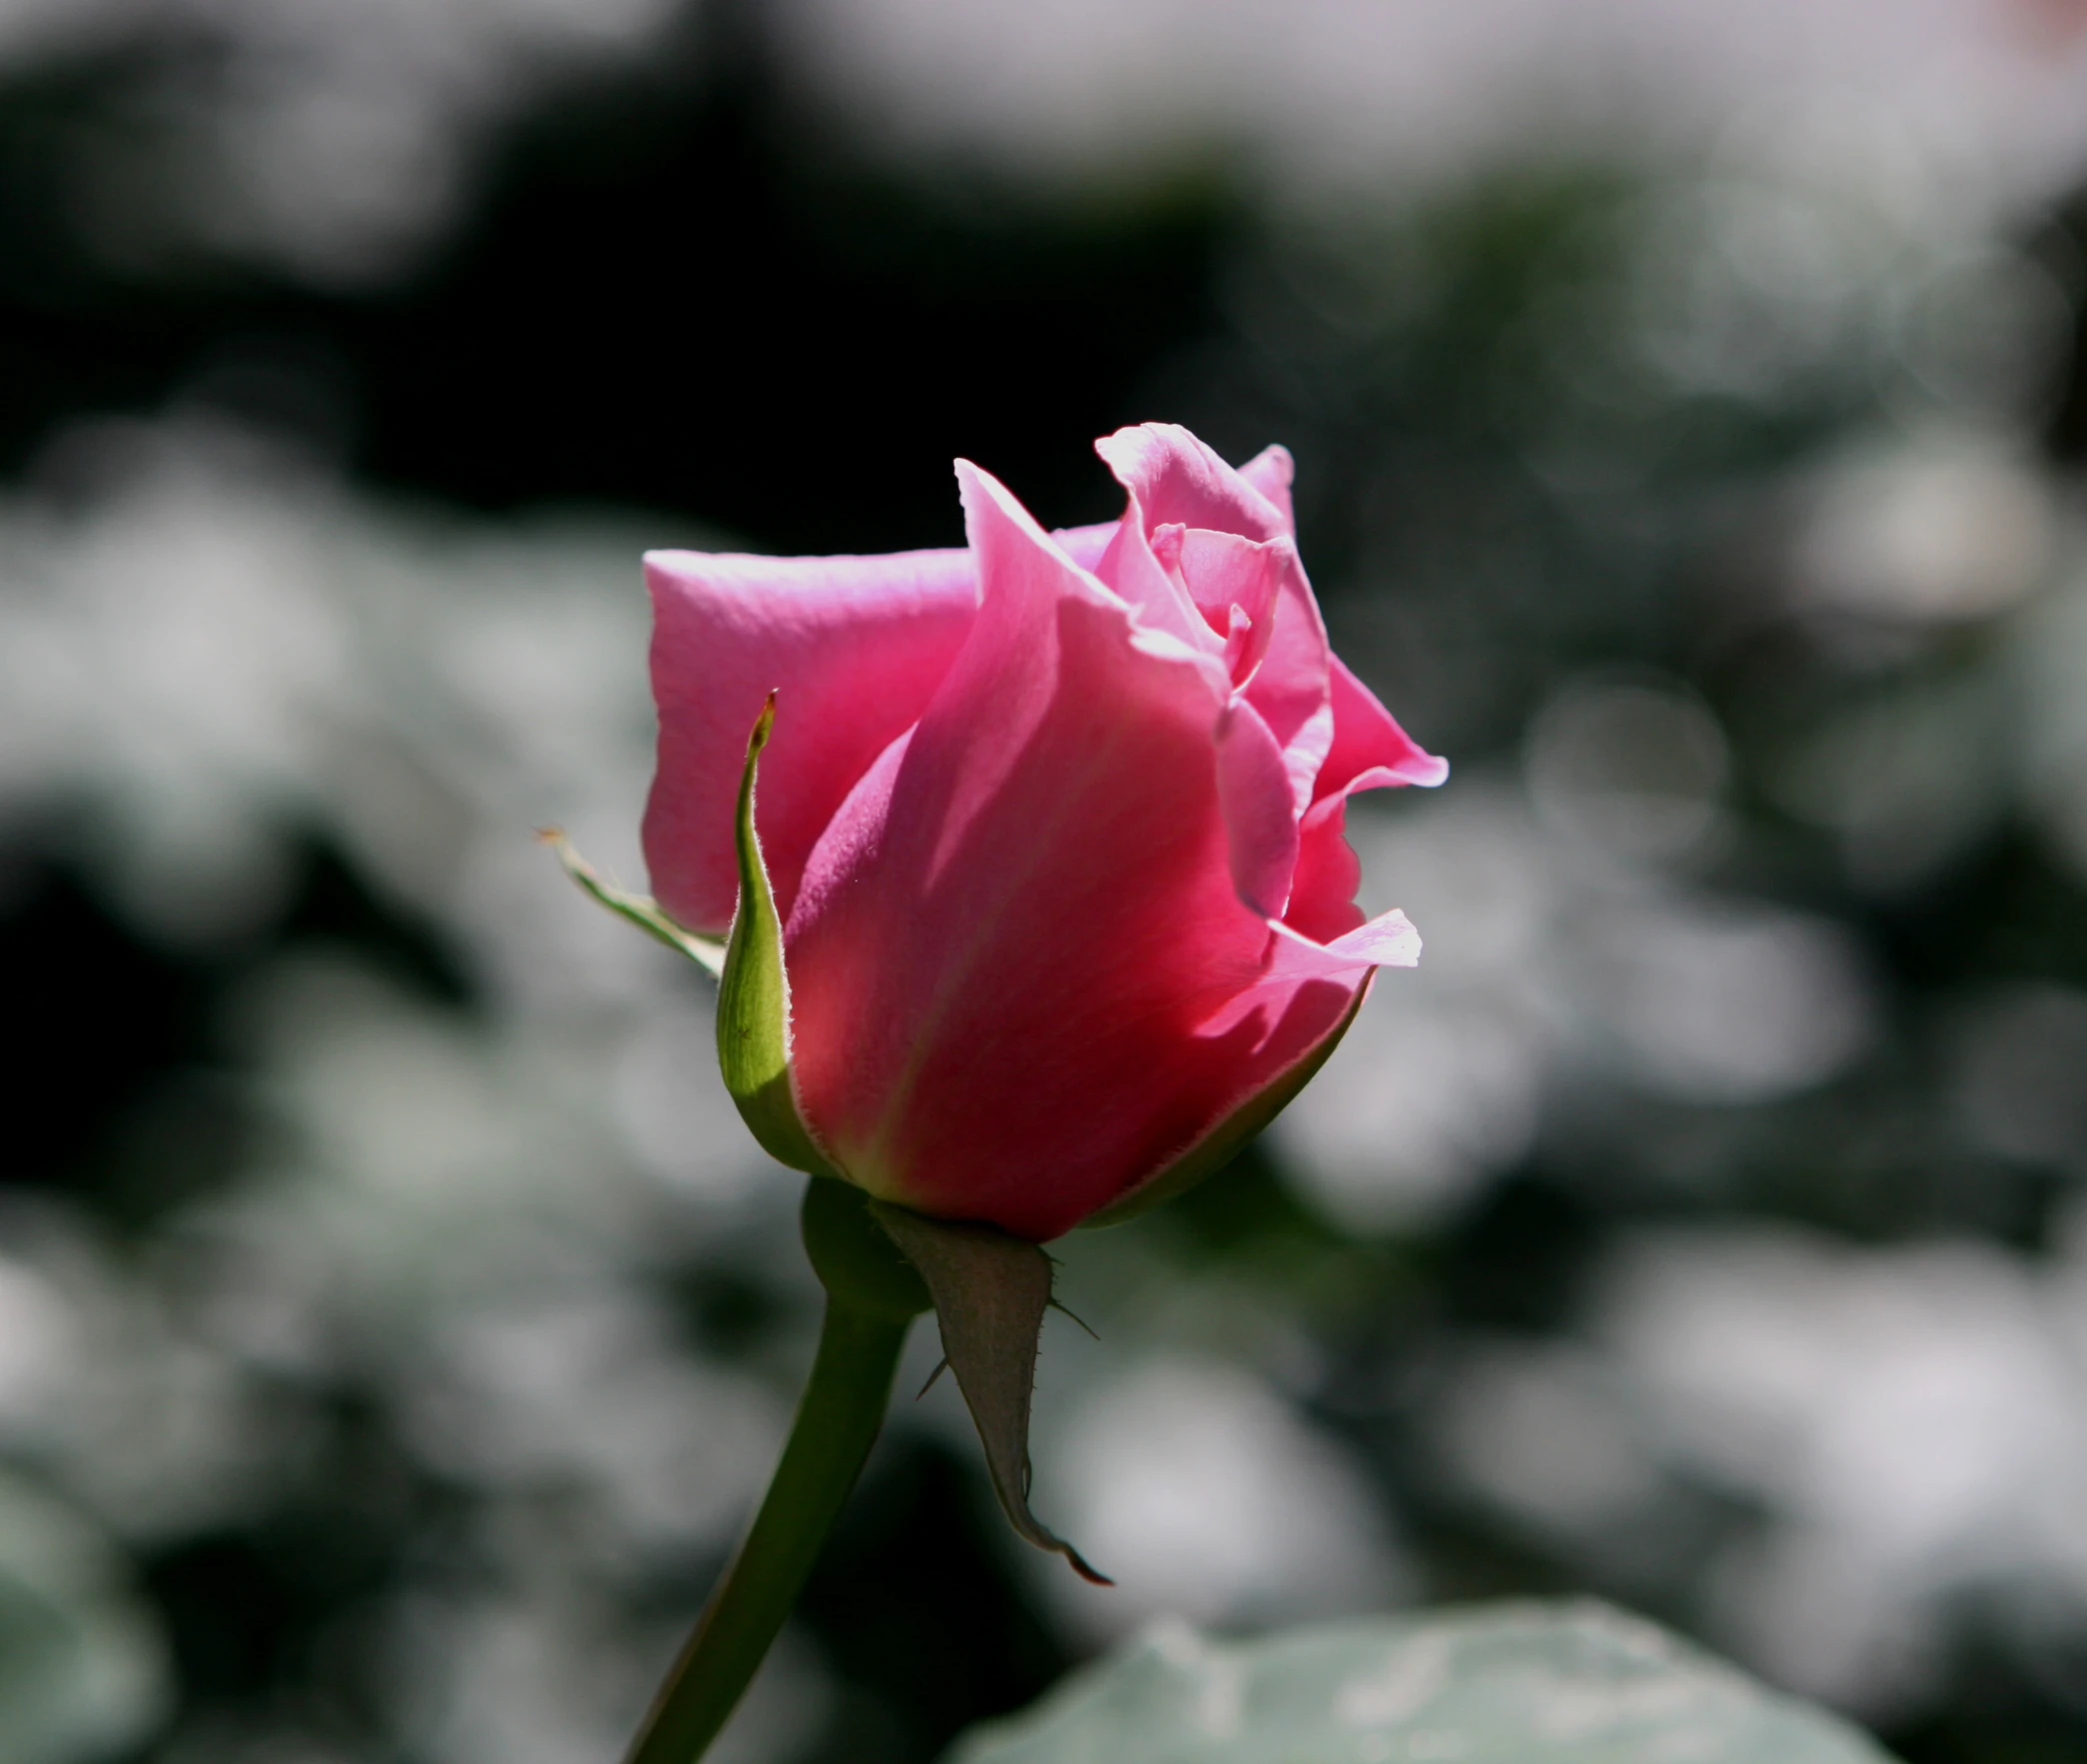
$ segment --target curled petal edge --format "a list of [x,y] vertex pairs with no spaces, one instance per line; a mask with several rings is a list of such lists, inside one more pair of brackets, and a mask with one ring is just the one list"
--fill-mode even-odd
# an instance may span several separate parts
[[1261,973],[1261,984],[1336,977],[1379,966],[1413,967],[1418,964],[1422,946],[1420,935],[1401,910],[1392,909],[1323,944],[1279,922],[1270,924],[1270,941]]

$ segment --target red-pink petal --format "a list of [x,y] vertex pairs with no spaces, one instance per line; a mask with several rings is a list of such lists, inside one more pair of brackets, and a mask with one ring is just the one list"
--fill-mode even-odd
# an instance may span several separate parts
[[[1123,526],[1140,525],[1146,535],[1171,523],[1261,542],[1290,538],[1286,452],[1271,448],[1251,462],[1259,483],[1282,493],[1279,505],[1187,431],[1172,425],[1149,424],[1119,431],[1094,445],[1133,501]],[[1332,738],[1326,636],[1308,582],[1291,548],[1276,595],[1265,646],[1246,694],[1285,753],[1295,809],[1300,816],[1313,799],[1313,786]]]
[[1217,722],[1216,747],[1219,799],[1225,822],[1230,870],[1237,896],[1256,913],[1269,919],[1282,916],[1289,900],[1299,850],[1299,826],[1293,812],[1284,755],[1256,711],[1242,699],[1235,699]]
[[1321,943],[1329,942],[1362,924],[1365,915],[1354,900],[1361,882],[1360,863],[1344,836],[1345,793],[1335,793],[1312,806],[1299,826],[1299,849],[1284,922],[1304,936]]
[[1433,788],[1447,779],[1448,762],[1428,754],[1410,739],[1365,685],[1336,656],[1331,663],[1332,741],[1317,778],[1316,793],[1321,798],[1333,792],[1400,784]]
[[787,933],[798,1091],[810,1123],[850,1176],[875,1192],[947,1216],[985,1218],[1035,1238],[1055,1235],[1164,1164],[1265,1079],[1265,1059],[1297,1057],[1296,1037],[1329,1031],[1353,990],[1336,984],[1308,997],[1269,986],[1267,921],[1237,897],[1215,735],[1223,705],[1202,658],[1136,624],[1124,606],[1068,562],[997,483],[964,467],[966,503],[986,594],[977,626],[900,758],[879,766],[820,842]]
[[664,552],[645,559],[656,615],[651,667],[660,720],[659,764],[645,818],[644,845],[655,893],[670,914],[693,930],[721,932],[731,919],[737,896],[734,808],[749,732],[770,690],[778,692],[778,723],[762,764],[758,816],[760,838],[780,913],[789,913],[806,860],[839,805],[880,752],[919,718],[961,648],[977,612],[976,575],[970,552],[953,550],[861,558],[794,559]]

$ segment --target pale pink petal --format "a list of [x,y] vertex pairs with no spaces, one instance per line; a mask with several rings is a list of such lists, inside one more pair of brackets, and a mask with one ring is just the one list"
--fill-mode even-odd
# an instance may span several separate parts
[[1316,795],[1382,785],[1438,786],[1448,777],[1448,762],[1428,754],[1410,739],[1364,684],[1336,656],[1331,665],[1332,742],[1317,779]]
[[1093,572],[1117,532],[1121,520],[1112,520],[1107,522],[1078,528],[1053,530],[1049,536],[1078,567]]
[[1121,430],[1095,443],[1095,449],[1122,486],[1138,501],[1146,528],[1170,524],[1235,534],[1256,541],[1288,536],[1289,526],[1285,516],[1270,500],[1188,431],[1175,425],[1147,424]]
[[[986,590],[979,621],[885,785],[883,765],[837,818],[813,859],[785,938],[794,1005],[797,1085],[808,1120],[845,1171],[871,1191],[943,1215],[985,1218],[1039,1239],[1062,1231],[1194,1141],[1255,1082],[1265,1059],[1286,1058],[1338,1020],[1353,984],[1292,995],[1268,984],[1266,919],[1237,898],[1215,747],[1222,701],[1199,657],[1139,626],[1123,605],[1070,563],[997,482],[962,467],[971,534]],[[1208,1027],[1241,991],[1263,994],[1216,1032]]]
[[[1211,629],[1226,636],[1226,664],[1234,685],[1246,680],[1261,663],[1273,633],[1278,596],[1289,571],[1295,566],[1294,549],[1286,538],[1258,542],[1211,530],[1166,528],[1160,531],[1179,534],[1179,571],[1188,594]],[[1234,627],[1233,614],[1243,615],[1243,627]],[[1243,641],[1233,642],[1234,629],[1242,632]]]
[[1291,493],[1294,471],[1292,458],[1287,449],[1279,445],[1272,445],[1237,469],[1239,476],[1279,512],[1285,532],[1295,533]]
[[1420,936],[1401,910],[1394,908],[1323,944],[1304,936],[1282,923],[1272,924],[1264,972],[1267,981],[1282,982],[1351,974],[1363,968],[1381,965],[1408,967],[1418,963],[1421,947]]
[[1315,784],[1334,735],[1334,718],[1330,700],[1329,667],[1332,660],[1323,624],[1306,578],[1291,552],[1280,583],[1266,650],[1245,692],[1285,752],[1295,808],[1300,816],[1313,800]]
[[659,764],[645,818],[644,845],[655,893],[670,915],[693,930],[721,932],[731,920],[737,896],[734,809],[750,731],[771,689],[778,694],[777,723],[761,769],[758,827],[780,912],[788,913],[812,847],[851,788],[884,748],[919,718],[958,653],[976,616],[976,574],[970,552],[951,550],[862,558],[795,559],[665,552],[648,555],[645,570],[656,612],[651,669],[660,718]]
[[1179,574],[1177,555],[1169,544],[1165,558],[1155,551],[1133,494],[1128,510],[1092,573],[1127,605],[1147,629],[1163,632],[1198,652],[1222,657],[1223,642],[1199,614]]

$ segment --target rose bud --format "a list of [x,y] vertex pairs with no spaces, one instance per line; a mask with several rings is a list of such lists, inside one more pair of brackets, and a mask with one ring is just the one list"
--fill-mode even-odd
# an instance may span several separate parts
[[1333,654],[1293,541],[1289,455],[1273,447],[1235,471],[1182,428],[1146,424],[1096,443],[1129,501],[1117,523],[1047,534],[995,478],[959,462],[969,549],[809,560],[660,551],[645,560],[657,618],[652,660],[661,742],[643,842],[660,907],[682,929],[715,936],[734,923],[745,858],[781,967],[763,982],[779,1019],[767,1075],[733,1085],[762,1142],[787,1160],[929,1217],[986,1222],[1032,1242],[1136,1210],[1217,1166],[1294,1095],[1346,1028],[1378,965],[1412,965],[1420,940],[1400,911],[1364,921],[1342,819],[1351,793],[1446,776]]
[[1047,535],[995,479],[960,461],[969,549],[862,559],[651,554],[660,753],[643,836],[657,899],[628,894],[599,877],[554,833],[567,867],[592,894],[719,975],[718,1046],[727,1087],[763,1146],[814,1177],[802,1214],[805,1246],[828,1299],[817,1357],[768,1495],[633,1743],[632,1764],[689,1764],[721,1729],[778,1632],[875,1440],[912,1318],[931,1307],[1000,1500],[1019,1534],[1104,1579],[1030,1512],[1028,1435],[1039,1335],[1052,1292],[1052,1262],[1038,1245],[1077,1224],[1124,1216],[1214,1170],[1301,1088],[1352,1019],[1378,966],[1414,963],[1419,938],[1397,910],[1364,921],[1343,822],[1353,792],[1445,777],[1332,654],[1293,543],[1287,454],[1272,448],[1236,472],[1182,429],[1148,424],[1096,444],[1130,499],[1117,523]]

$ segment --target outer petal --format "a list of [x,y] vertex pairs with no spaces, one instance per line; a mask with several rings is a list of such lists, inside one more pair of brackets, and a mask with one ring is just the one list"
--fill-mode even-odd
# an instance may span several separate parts
[[645,571],[657,610],[651,669],[660,718],[659,764],[645,820],[644,845],[656,895],[676,920],[697,931],[723,931],[732,916],[739,886],[733,833],[735,796],[747,733],[772,689],[780,694],[780,717],[762,772],[760,834],[778,908],[787,920],[809,853],[836,810],[877,755],[919,718],[962,646],[977,613],[976,575],[969,552],[951,550],[869,558],[789,559],[666,552],[648,555]]
[[1286,533],[1295,533],[1291,493],[1294,470],[1293,460],[1287,449],[1279,445],[1272,445],[1237,469],[1239,476],[1277,510]]
[[1269,925],[1236,894],[1214,743],[1222,702],[1203,659],[1135,623],[1126,607],[1072,565],[991,478],[960,467],[986,598],[972,637],[908,742],[879,765],[820,842],[787,934],[799,1093],[809,1123],[846,1173],[874,1193],[941,1216],[982,1218],[1036,1239],[1056,1235],[1177,1155],[1337,1025],[1362,974],[1304,988],[1268,984]]
[[1391,785],[1439,786],[1448,776],[1448,762],[1428,754],[1410,739],[1364,684],[1337,657],[1331,659],[1332,743],[1317,778],[1316,793],[1321,798],[1331,793]]
[[[1285,1008],[1273,1015],[1275,1027],[1254,1063],[1262,1081],[1173,1160],[1082,1223],[1087,1226],[1105,1226],[1132,1218],[1191,1187],[1218,1170],[1283,1109],[1318,1070],[1353,1021],[1373,977],[1373,970],[1352,990],[1337,981],[1313,981],[1295,988]],[[1321,1027],[1323,1013],[1337,1000],[1343,1007],[1330,1028]]]
[[1406,784],[1437,785],[1447,777],[1448,763],[1426,754],[1412,742],[1338,658],[1333,658],[1331,702],[1335,727],[1333,746],[1317,780],[1320,794],[1300,823],[1298,859],[1284,920],[1291,928],[1319,942],[1330,942],[1361,924],[1364,916],[1353,901],[1360,882],[1360,865],[1343,835],[1347,800],[1356,792]]

